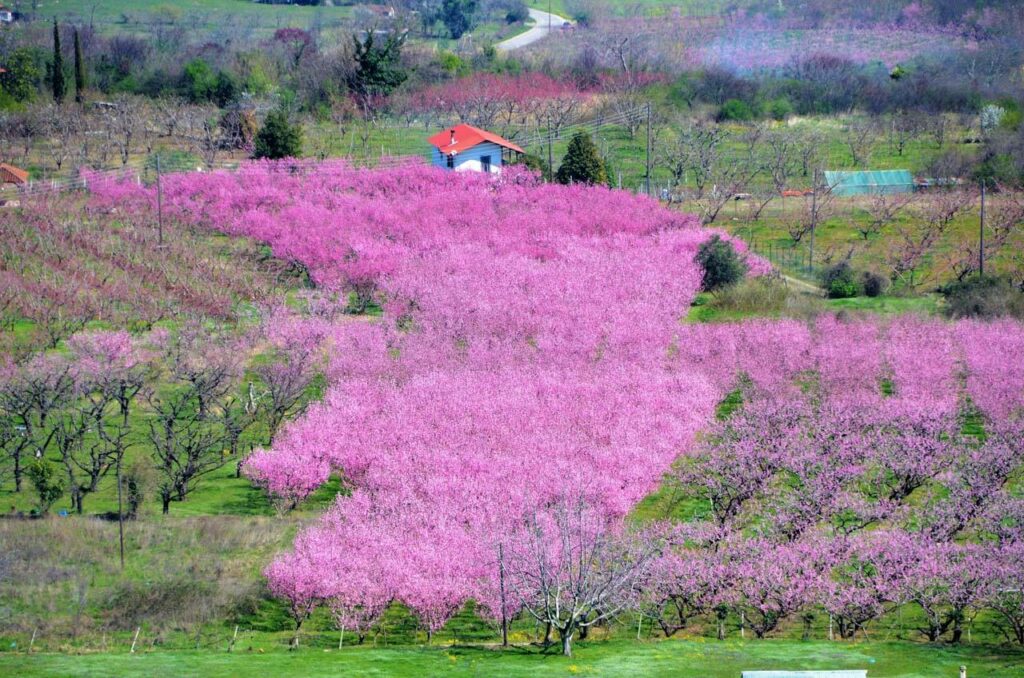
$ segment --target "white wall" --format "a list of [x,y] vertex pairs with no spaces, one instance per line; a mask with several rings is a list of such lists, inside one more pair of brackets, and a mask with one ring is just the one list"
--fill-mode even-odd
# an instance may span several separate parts
[[[501,147],[491,142],[483,142],[474,147],[458,153],[455,157],[455,171],[482,171],[481,157],[489,155],[491,158],[491,174],[499,174],[502,163]],[[438,167],[447,168],[446,156],[440,151],[435,149],[432,155],[433,165]]]

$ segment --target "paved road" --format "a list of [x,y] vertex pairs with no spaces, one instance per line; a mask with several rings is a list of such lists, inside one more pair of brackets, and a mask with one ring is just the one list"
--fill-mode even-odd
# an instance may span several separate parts
[[561,30],[563,23],[569,19],[539,10],[530,8],[529,13],[534,22],[534,26],[527,31],[494,45],[498,50],[509,51],[524,47],[540,40],[547,36],[549,31],[549,18],[552,33]]

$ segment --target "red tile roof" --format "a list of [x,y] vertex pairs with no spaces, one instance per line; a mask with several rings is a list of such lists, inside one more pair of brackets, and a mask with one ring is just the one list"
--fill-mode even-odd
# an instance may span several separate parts
[[28,182],[29,175],[27,171],[21,169],[4,163],[0,163],[0,184],[8,183],[17,184],[24,184]]
[[488,141],[508,149],[521,153],[526,153],[520,147],[497,135],[461,122],[453,128],[448,128],[428,138],[429,143],[446,155],[456,154],[471,148],[483,142]]

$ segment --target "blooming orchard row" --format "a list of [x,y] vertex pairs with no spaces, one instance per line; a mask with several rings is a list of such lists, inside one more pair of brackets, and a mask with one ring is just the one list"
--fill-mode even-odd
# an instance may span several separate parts
[[[896,605],[913,602],[935,613],[929,636],[960,628],[967,612],[982,605],[1013,610],[1024,585],[1012,577],[1022,535],[1012,480],[1021,469],[1020,426],[1024,371],[1018,364],[1024,336],[1017,323],[953,325],[918,319],[847,321],[824,316],[813,324],[784,320],[698,326],[679,323],[700,282],[693,254],[711,232],[642,198],[596,188],[540,186],[529,176],[507,173],[501,181],[410,167],[392,172],[355,171],[338,165],[289,173],[287,165],[255,165],[238,173],[168,178],[164,192],[180,217],[268,242],[277,255],[303,264],[320,286],[378,301],[386,313],[381,323],[281,320],[281,332],[330,347],[327,396],[248,461],[247,474],[290,506],[339,473],[351,490],[266,570],[273,591],[289,601],[298,623],[317,605],[328,604],[341,626],[364,633],[392,601],[401,601],[433,632],[472,598],[495,620],[526,613],[558,629],[567,652],[573,635],[622,608],[643,606],[669,630],[685,627],[689,615],[740,611],[760,636],[808,605],[824,605],[847,634]],[[692,524],[633,532],[623,528],[624,515],[659,484],[679,456],[686,456],[671,477],[698,506]],[[716,405],[737,390],[744,404],[727,422],[713,426]],[[959,434],[966,415],[982,426],[986,439]],[[956,576],[978,575],[966,594],[950,584]],[[124,188],[142,201],[153,198],[145,189]]]

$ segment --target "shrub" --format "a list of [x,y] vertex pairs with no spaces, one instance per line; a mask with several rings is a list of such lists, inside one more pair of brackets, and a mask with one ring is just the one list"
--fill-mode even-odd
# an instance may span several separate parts
[[301,154],[302,140],[301,127],[291,124],[283,111],[273,111],[269,115],[256,137],[254,147],[253,158],[280,159],[290,157],[296,157]]
[[865,296],[874,298],[883,295],[889,286],[888,278],[873,272],[866,271],[861,274],[860,285]]
[[858,295],[860,291],[855,272],[845,260],[825,269],[822,275],[822,284],[829,298],[834,299],[850,298]]
[[44,459],[37,459],[27,468],[27,474],[38,495],[38,508],[40,514],[45,515],[53,504],[64,494],[65,486],[65,481],[55,465]]
[[783,121],[790,117],[793,113],[793,107],[787,98],[779,98],[769,102],[766,111],[771,118],[778,121]]
[[994,318],[1004,316],[1011,316],[1024,319],[1024,293],[1004,277],[986,276],[948,284],[940,290],[945,298],[944,314],[952,318]]
[[535,154],[531,154],[527,153],[519,156],[513,160],[510,164],[520,164],[532,171],[539,173],[545,181],[550,181],[552,177],[551,169],[545,159]]
[[741,100],[735,99],[730,99],[723,104],[717,116],[719,121],[747,121],[755,118],[754,113],[750,105]]
[[738,313],[758,313],[781,312],[786,309],[790,293],[785,283],[780,278],[766,275],[744,280],[738,283],[721,289],[715,293],[710,305],[717,310]]
[[732,244],[722,239],[719,235],[715,235],[699,247],[695,260],[703,268],[702,291],[714,291],[734,284],[741,280],[747,271],[747,264],[738,254]]

